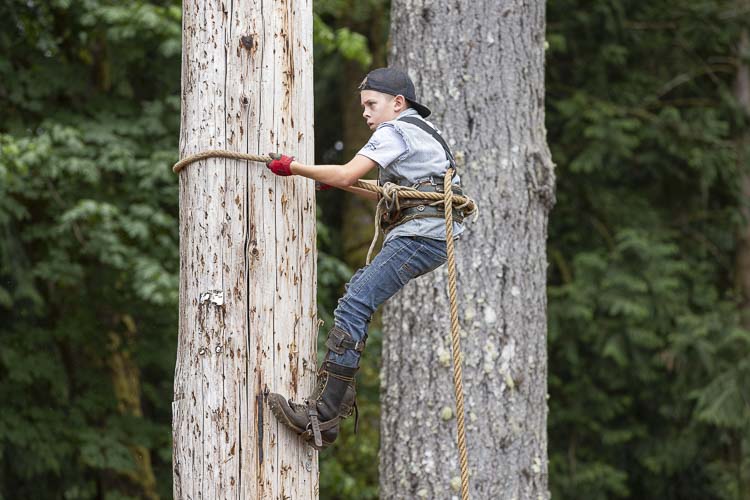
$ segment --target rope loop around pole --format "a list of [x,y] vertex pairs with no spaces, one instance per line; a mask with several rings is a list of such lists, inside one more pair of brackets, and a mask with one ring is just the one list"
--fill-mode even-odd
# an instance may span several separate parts
[[193,162],[200,161],[210,158],[223,158],[247,161],[253,161],[263,163],[268,163],[271,159],[268,155],[256,155],[247,153],[243,153],[226,150],[206,150],[201,152],[187,156],[176,163],[172,168],[174,173],[179,173],[185,167]]

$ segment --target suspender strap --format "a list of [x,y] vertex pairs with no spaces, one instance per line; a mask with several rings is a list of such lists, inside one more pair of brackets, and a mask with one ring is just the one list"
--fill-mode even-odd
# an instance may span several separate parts
[[450,166],[454,168],[454,173],[457,169],[456,166],[455,159],[447,144],[440,134],[432,127],[422,120],[413,116],[405,116],[398,119],[398,121],[404,121],[418,127],[429,134],[442,146],[446,154],[446,158],[450,161]]

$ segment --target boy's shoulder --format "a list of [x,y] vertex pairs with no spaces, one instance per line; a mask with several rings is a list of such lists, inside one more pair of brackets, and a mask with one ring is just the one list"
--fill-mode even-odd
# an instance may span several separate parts
[[399,147],[407,142],[407,138],[411,135],[409,130],[405,130],[405,128],[412,127],[422,129],[422,127],[403,119],[414,117],[424,123],[437,132],[440,133],[439,129],[432,123],[415,113],[398,116],[400,117],[380,123],[373,132],[367,145],[371,147],[375,144],[379,144],[383,142],[388,143],[397,143]]
[[[415,113],[411,115],[400,116],[386,122],[381,123],[378,127],[379,128],[385,125],[391,127],[401,133],[404,125],[417,128],[427,132],[424,128],[415,123],[412,122],[412,118],[416,119],[425,124],[439,134],[443,134],[435,125],[435,124],[425,118]],[[404,118],[408,118],[405,121]]]
[[384,122],[379,124],[373,132],[371,136],[372,138],[381,137],[401,136],[400,130],[398,130],[397,125],[390,121],[388,122]]
[[367,153],[382,155],[378,159],[372,158],[382,166],[403,154],[403,153],[409,149],[402,131],[392,124],[388,124],[388,122],[383,122],[376,127],[369,139],[360,152],[360,154]]
[[385,126],[391,127],[397,129],[404,124],[411,125],[417,127],[419,126],[411,122],[413,118],[426,124],[433,129],[440,132],[437,126],[428,120],[421,116],[416,113],[398,116],[400,117],[381,123],[378,127]]
[[391,120],[389,121],[383,122],[378,125],[373,133],[374,133],[381,129],[385,128],[389,128],[394,129],[396,125],[394,122],[397,120]]

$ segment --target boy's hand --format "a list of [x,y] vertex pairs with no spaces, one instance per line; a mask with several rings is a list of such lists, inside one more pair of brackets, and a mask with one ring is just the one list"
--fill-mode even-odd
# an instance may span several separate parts
[[316,192],[317,191],[323,191],[328,190],[333,188],[333,186],[323,183],[319,181],[315,181]]
[[274,174],[281,176],[288,176],[293,175],[290,166],[291,162],[295,160],[295,158],[290,156],[283,155],[278,153],[269,153],[270,158],[271,156],[271,161],[267,162],[266,165]]

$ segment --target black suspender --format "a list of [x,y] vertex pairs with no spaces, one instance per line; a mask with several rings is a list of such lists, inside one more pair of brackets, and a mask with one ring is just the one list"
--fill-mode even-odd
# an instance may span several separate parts
[[398,121],[404,121],[414,125],[420,128],[431,135],[436,141],[438,141],[445,151],[446,156],[450,163],[450,166],[454,168],[454,176],[457,169],[455,159],[446,142],[436,130],[422,120],[413,116],[405,116],[398,119]]

